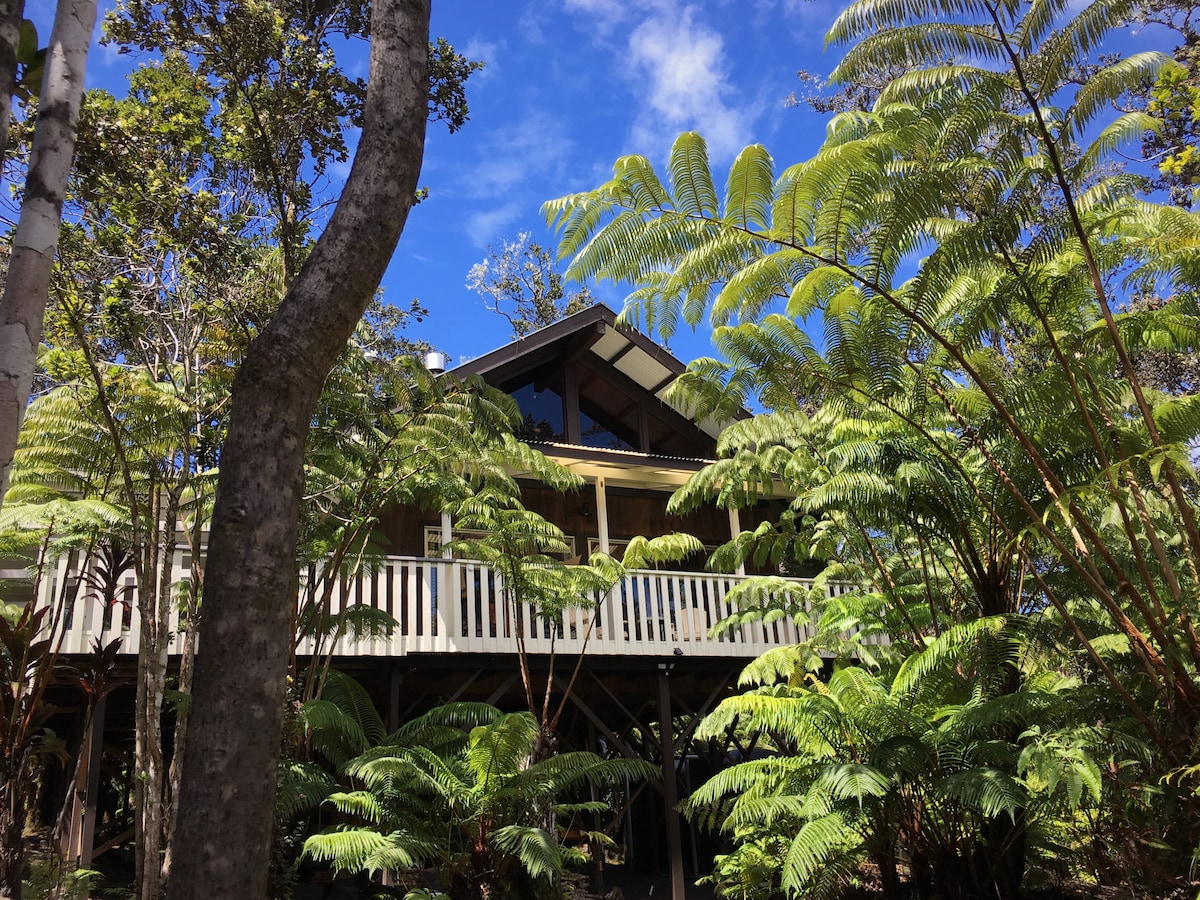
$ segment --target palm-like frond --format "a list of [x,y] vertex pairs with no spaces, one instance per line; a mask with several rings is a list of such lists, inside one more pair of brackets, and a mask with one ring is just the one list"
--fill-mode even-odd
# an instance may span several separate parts
[[[1142,52],[1119,60],[1092,75],[1076,94],[1064,127],[1065,135],[1078,141],[1097,117],[1118,102],[1121,97],[1131,90],[1136,90],[1142,83],[1151,82],[1155,79],[1168,58],[1165,54],[1154,52]],[[1148,117],[1142,120],[1144,128],[1154,129],[1158,126]]]
[[494,829],[491,835],[492,845],[501,852],[516,857],[524,869],[534,878],[553,878],[561,875],[563,868],[562,850],[552,835],[542,829],[530,826],[509,825]]
[[332,862],[336,870],[350,872],[365,871],[371,873],[415,868],[434,855],[435,849],[430,843],[403,832],[394,832],[384,835],[370,828],[347,826],[311,836],[305,840],[304,853],[313,859]]
[[284,760],[280,763],[277,785],[275,813],[277,820],[282,823],[289,823],[299,816],[317,809],[336,788],[333,777],[316,765],[295,760]]
[[707,148],[702,136],[695,132],[686,132],[677,138],[672,148],[668,166],[671,178],[671,190],[677,210],[684,215],[702,217],[706,216],[713,217],[717,216],[717,197],[708,161]]
[[[590,752],[563,753],[530,764],[538,727],[529,713],[505,714],[484,704],[451,704],[432,710],[344,766],[346,773],[364,786],[361,790],[331,794],[329,802],[339,813],[368,825],[341,826],[309,840],[305,853],[351,871],[395,870],[438,859],[446,877],[494,879],[499,871],[514,864],[533,879],[558,879],[567,853],[544,824],[556,815],[559,797],[579,784],[624,784],[626,779],[648,778],[657,770],[639,760],[605,760]],[[604,807],[594,802],[564,804],[565,814]]]
[[1005,814],[1015,821],[1016,813],[1026,805],[1027,799],[1020,785],[1009,775],[996,769],[981,768],[959,772],[951,775],[941,782],[940,790],[944,796],[954,798],[969,808],[974,809],[989,817]]
[[788,849],[782,868],[782,882],[785,889],[798,892],[804,888],[809,880],[835,856],[845,852],[859,843],[858,836],[842,819],[839,814],[833,813],[826,816],[808,821],[800,828]]

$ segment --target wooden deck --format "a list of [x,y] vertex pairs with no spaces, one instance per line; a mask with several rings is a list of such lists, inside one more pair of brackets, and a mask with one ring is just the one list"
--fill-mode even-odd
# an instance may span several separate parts
[[[591,610],[569,610],[554,623],[535,616],[530,608],[506,608],[499,574],[474,561],[389,556],[372,571],[340,582],[333,594],[330,612],[335,615],[351,604],[364,604],[387,612],[398,624],[390,636],[358,639],[344,637],[334,646],[334,655],[391,658],[417,653],[515,654],[518,633],[523,633],[529,653],[581,653],[587,635],[587,653],[613,656],[667,656],[752,658],[773,647],[796,643],[809,637],[808,630],[787,619],[751,623],[715,634],[712,627],[734,611],[725,596],[743,577],[689,572],[631,571]],[[107,642],[122,635],[122,652],[134,654],[138,645],[137,590],[131,572],[112,606],[82,589],[67,618],[63,653],[86,653],[95,637]],[[43,585],[44,599],[79,577],[65,558]],[[176,554],[174,582],[188,578],[185,558]],[[310,641],[297,648],[301,656],[314,652]]]

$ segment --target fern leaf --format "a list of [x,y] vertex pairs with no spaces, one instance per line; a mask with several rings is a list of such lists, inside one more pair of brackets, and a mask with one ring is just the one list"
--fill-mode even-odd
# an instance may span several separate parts
[[668,168],[670,173],[674,206],[677,211],[686,216],[716,218],[718,214],[716,193],[709,164],[706,143],[697,132],[684,132],[676,138],[671,151]]

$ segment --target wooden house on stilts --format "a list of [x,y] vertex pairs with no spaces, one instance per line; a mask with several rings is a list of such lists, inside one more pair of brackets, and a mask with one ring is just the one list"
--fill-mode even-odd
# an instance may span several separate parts
[[[663,397],[685,366],[639,332],[618,326],[610,309],[594,306],[454,369],[457,375],[477,375],[516,398],[524,418],[524,439],[586,480],[581,492],[562,494],[532,481],[522,482],[522,503],[565,531],[574,558],[599,550],[618,555],[631,537],[687,531],[712,548],[779,512],[767,501],[740,513],[709,507],[678,517],[667,513],[669,495],[716,455],[717,422],[697,421]],[[601,822],[626,849],[626,865],[670,874],[672,900],[683,900],[685,885],[711,870],[712,846],[674,811],[679,800],[735,748],[695,747],[692,737],[700,718],[732,692],[743,665],[768,649],[804,639],[803,629],[785,618],[714,633],[712,627],[731,612],[725,595],[746,573],[710,574],[699,557],[691,564],[628,573],[597,608],[580,675],[571,687],[567,712],[559,722],[559,746],[646,758],[662,766],[662,782],[631,787],[613,821]],[[457,534],[454,520],[438,511],[396,506],[380,519],[386,554],[382,564],[340,584],[333,604],[365,603],[387,611],[399,624],[391,636],[339,643],[333,665],[362,680],[391,728],[435,705],[456,700],[476,700],[515,710],[525,706],[515,660],[515,626],[530,629],[524,638],[534,663],[549,649],[549,631],[531,615],[506,615],[496,573],[476,561],[454,557],[443,549]],[[118,691],[92,729],[91,771],[82,814],[79,857],[84,864],[123,836],[96,831],[99,768],[127,765],[132,744],[131,701]],[[135,653],[137,617],[120,613],[137,603],[132,573],[117,607],[80,599],[71,614],[63,652],[83,655],[94,640],[125,634],[124,647]],[[568,673],[583,648],[585,628],[568,612],[555,635],[555,650]],[[79,575],[65,558],[43,589]],[[180,554],[176,569],[184,578],[190,562]],[[566,691],[566,680],[558,674],[555,690]]]

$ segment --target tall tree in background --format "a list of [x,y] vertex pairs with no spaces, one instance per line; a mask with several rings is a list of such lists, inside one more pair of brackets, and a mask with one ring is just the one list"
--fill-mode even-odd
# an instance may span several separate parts
[[596,300],[585,285],[569,291],[550,251],[531,240],[530,232],[520,232],[515,241],[504,241],[499,251],[489,246],[488,256],[469,270],[465,285],[483,298],[487,309],[507,319],[512,329],[512,336],[517,339],[594,304]]
[[251,345],[234,381],[229,431],[224,446],[206,572],[205,609],[193,696],[192,736],[185,754],[174,844],[179,847],[167,895],[174,899],[264,896],[293,609],[296,597],[295,558],[306,436],[324,379],[374,294],[412,207],[423,153],[429,91],[427,0],[380,0],[372,6],[369,80],[363,114],[363,128],[350,176],[331,220],[292,284],[278,312]]
[[[126,49],[186,57],[216,104],[213,130],[221,135],[223,147],[211,174],[248,201],[256,209],[261,237],[278,248],[284,291],[292,283],[311,244],[311,232],[321,225],[328,208],[319,195],[327,184],[329,167],[348,160],[347,130],[362,126],[365,83],[336,64],[336,50],[343,41],[365,39],[369,33],[370,4],[364,0],[316,4],[299,0],[273,0],[263,3],[229,2],[225,0],[121,0],[106,21],[106,41]],[[443,38],[429,44],[430,116],[448,121],[452,131],[462,124],[465,107],[460,86],[482,63],[464,60]]]
[[1174,32],[1179,43],[1174,50],[1174,65],[1166,66],[1148,90],[1137,91],[1137,96],[1162,123],[1161,128],[1145,133],[1142,153],[1157,166],[1158,172],[1153,187],[1167,190],[1172,202],[1188,209],[1195,204],[1200,185],[1200,35],[1195,4],[1178,0],[1142,0],[1132,18],[1139,24],[1164,27]]
[[[264,320],[277,301],[270,274],[278,265],[247,231],[244,198],[217,185],[212,170],[224,160],[221,135],[211,126],[212,106],[208,91],[180,53],[138,68],[130,77],[130,95],[119,100],[100,90],[86,95],[76,162],[67,199],[68,221],[62,228],[61,259],[52,284],[53,307],[47,317],[47,340],[54,349],[43,357],[46,380],[66,382],[83,418],[100,422],[105,445],[118,465],[117,492],[128,516],[122,533],[136,576],[138,621],[136,719],[135,859],[139,897],[157,897],[170,858],[162,855],[170,829],[175,766],[168,770],[162,732],[169,652],[180,656],[178,690],[188,693],[201,581],[199,570],[231,375],[229,362],[240,357],[256,319]],[[177,555],[187,543],[192,563],[184,596],[177,593]],[[179,703],[174,710],[176,755],[186,744],[187,706]],[[188,614],[174,616],[181,603]]]
[[[19,221],[14,237],[3,293],[0,297],[0,503],[8,485],[20,427],[32,385],[45,310],[48,302],[51,272],[56,256],[63,201],[75,146],[76,127],[83,93],[86,61],[96,14],[96,0],[59,0],[50,40]],[[7,133],[7,115],[3,124]]]

